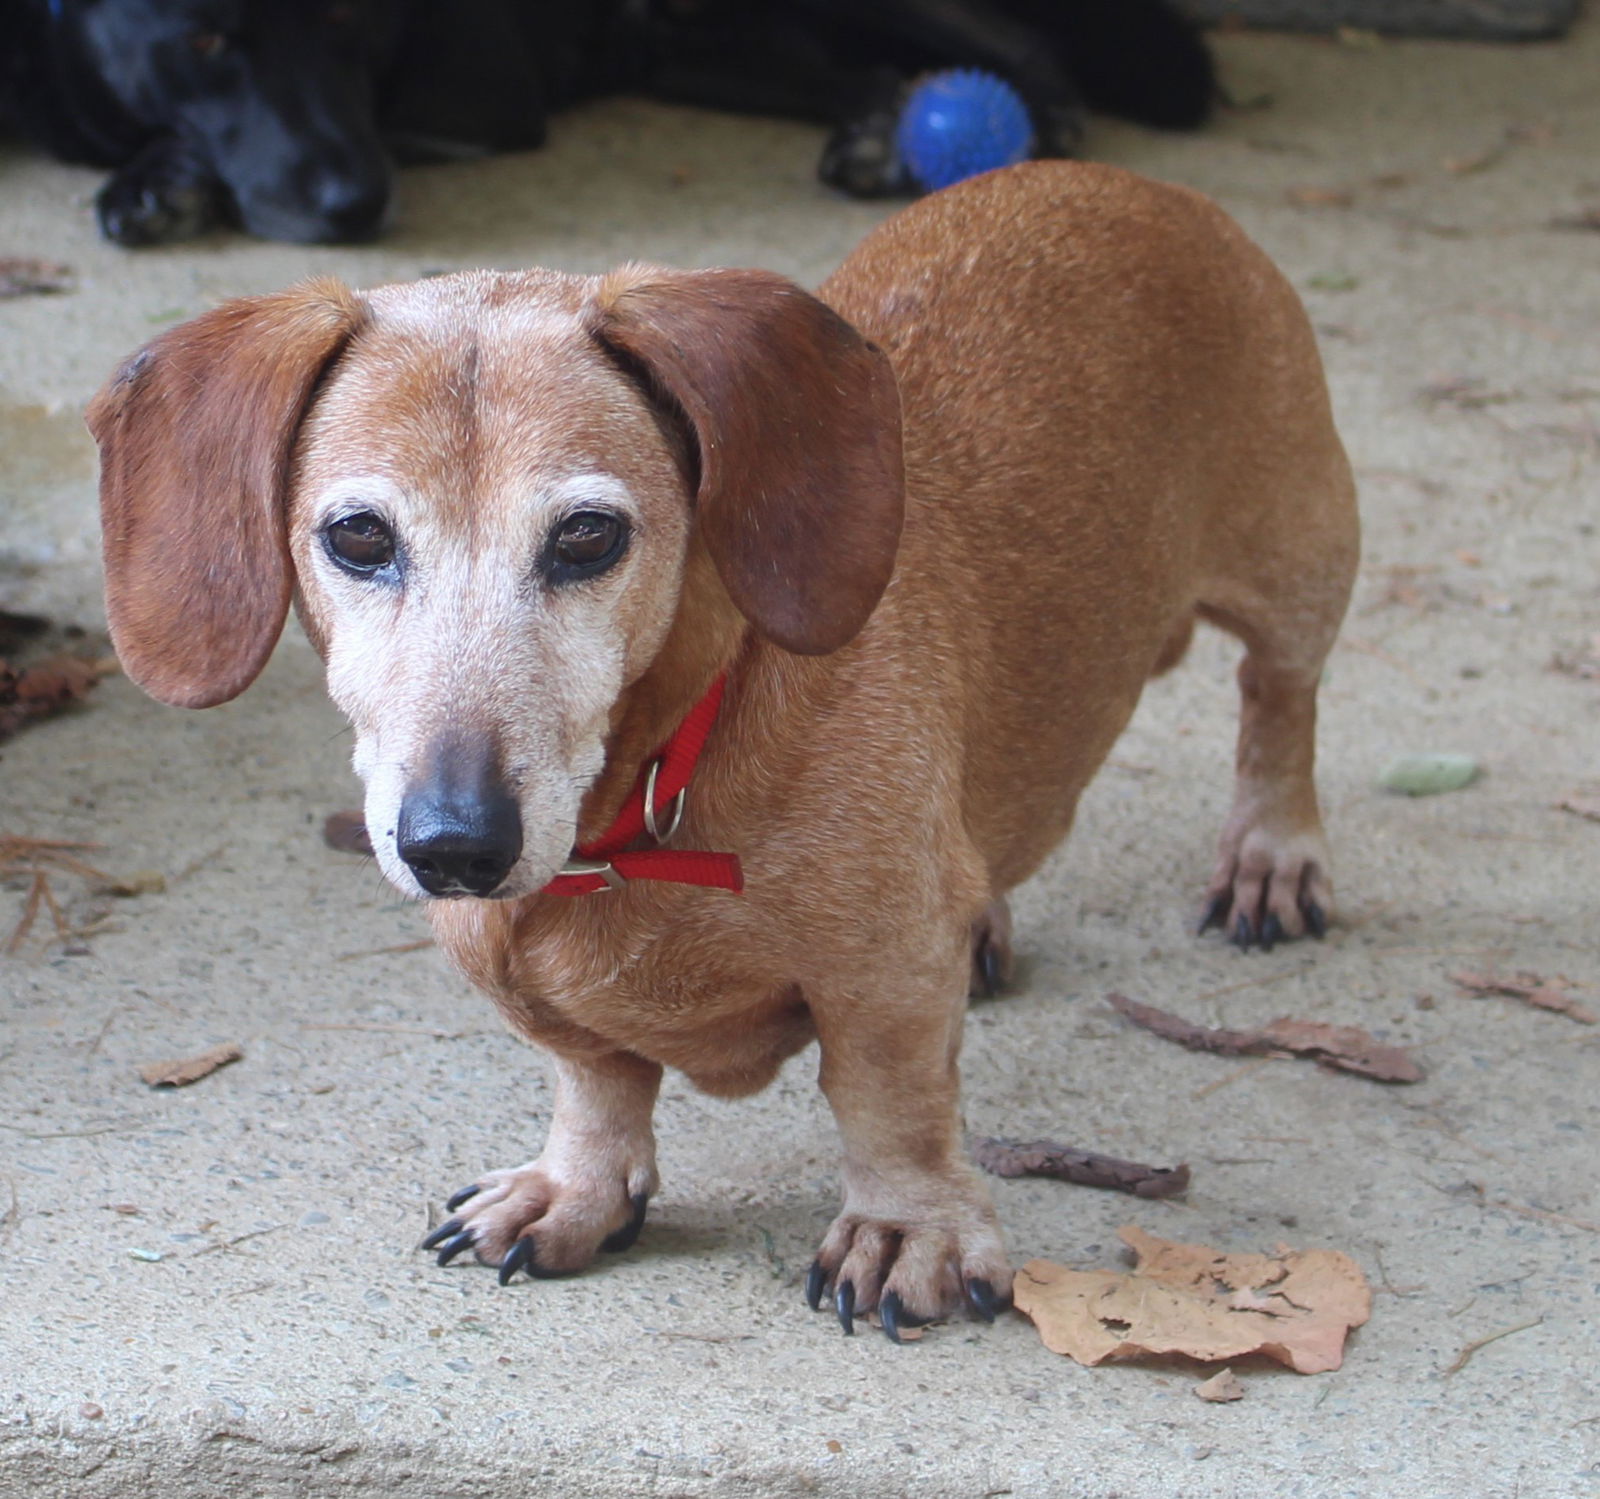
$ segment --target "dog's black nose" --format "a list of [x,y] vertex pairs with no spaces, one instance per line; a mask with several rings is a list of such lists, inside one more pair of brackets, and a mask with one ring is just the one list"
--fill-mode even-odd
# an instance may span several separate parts
[[521,854],[522,829],[518,804],[493,771],[492,758],[480,750],[450,745],[436,757],[430,776],[404,796],[396,830],[398,854],[425,891],[434,896],[458,895],[486,897],[501,885]]

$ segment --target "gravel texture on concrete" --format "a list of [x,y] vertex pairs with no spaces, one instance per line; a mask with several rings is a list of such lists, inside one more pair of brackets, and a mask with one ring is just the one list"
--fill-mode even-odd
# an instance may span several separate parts
[[[423,920],[360,859],[322,846],[322,817],[358,801],[343,731],[298,636],[239,702],[199,715],[156,706],[124,680],[0,749],[0,832],[95,842],[84,857],[112,872],[162,871],[165,891],[112,899],[65,872],[51,878],[70,922],[105,924],[61,942],[44,925],[0,961],[0,1496],[727,1496],[1591,1496],[1600,1496],[1599,1027],[1457,989],[1458,968],[1564,975],[1600,1005],[1600,824],[1559,806],[1600,788],[1600,593],[1600,237],[1582,215],[1600,205],[1600,24],[1556,45],[1508,48],[1233,35],[1218,42],[1238,109],[1193,139],[1098,127],[1094,154],[1214,193],[1286,268],[1316,320],[1366,509],[1366,566],[1322,696],[1321,782],[1343,909],[1327,941],[1243,957],[1190,931],[1229,788],[1235,647],[1210,633],[1147,700],[1084,804],[1073,840],[1016,901],[1026,986],[973,1012],[964,1064],[970,1128],[1194,1168],[1185,1202],[1146,1202],[1038,1180],[995,1183],[1014,1257],[1114,1266],[1121,1223],[1229,1249],[1331,1245],[1357,1257],[1379,1292],[1340,1372],[1306,1378],[1246,1360],[1242,1402],[1205,1405],[1182,1361],[1083,1369],[1044,1350],[1029,1323],[947,1324],[904,1349],[806,1311],[799,1284],[836,1201],[835,1142],[807,1052],[760,1098],[718,1103],[669,1080],[658,1116],[664,1185],[639,1245],[575,1279],[498,1288],[492,1271],[417,1253],[445,1195],[484,1169],[533,1155],[550,1099],[543,1065],[429,949]],[[77,290],[0,304],[0,605],[99,623],[92,454],[77,413],[114,361],[161,327],[227,296],[330,271],[361,285],[465,265],[603,267],[626,258],[769,265],[813,284],[886,208],[840,202],[812,183],[816,131],[614,101],[562,119],[542,154],[406,173],[396,232],[368,250],[304,249],[227,238],[131,255],[95,241],[88,204],[97,176],[8,153],[0,251],[69,261]],[[1241,1062],[1180,1051],[1108,1011],[1113,989],[1217,1025],[1289,1015],[1357,1024],[1416,1049],[1427,1080],[1396,1089],[1296,1062]],[[1468,790],[1412,801],[1376,789],[1385,762],[1406,751],[1469,752],[1486,771]],[[244,1059],[178,1092],[145,1087],[140,1064],[238,1041]],[[23,880],[0,889],[0,943],[23,908]]]

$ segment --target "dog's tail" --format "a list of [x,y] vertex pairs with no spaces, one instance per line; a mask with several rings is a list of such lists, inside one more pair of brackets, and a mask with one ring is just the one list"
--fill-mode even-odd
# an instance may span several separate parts
[[1008,0],[1005,10],[1054,39],[1065,68],[1076,79],[1089,108],[1165,129],[1192,129],[1204,124],[1219,96],[1213,60],[1199,28],[1169,0]]

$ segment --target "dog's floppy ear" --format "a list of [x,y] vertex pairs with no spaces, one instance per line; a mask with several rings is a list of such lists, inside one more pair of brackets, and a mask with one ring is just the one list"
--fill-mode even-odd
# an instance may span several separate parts
[[284,292],[228,302],[161,335],[121,367],[90,403],[86,420],[101,450],[101,499],[107,606],[113,640],[126,673],[153,696],[171,705],[211,707],[238,695],[259,673],[282,630],[293,589],[284,507],[290,452],[303,413],[318,379],[361,321],[363,304],[336,280],[318,280]]
[[592,328],[599,341],[664,404],[688,422],[698,469],[696,504],[699,527],[732,601],[764,636],[793,653],[822,654],[842,647],[861,630],[890,580],[903,519],[904,486],[898,389],[887,356],[826,305],[781,275],[753,270],[668,271],[632,266],[605,278],[596,296]]

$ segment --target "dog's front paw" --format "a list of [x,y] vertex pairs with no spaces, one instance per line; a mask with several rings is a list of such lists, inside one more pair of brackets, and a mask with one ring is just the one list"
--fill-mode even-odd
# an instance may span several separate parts
[[221,211],[220,186],[201,165],[185,156],[180,148],[158,143],[108,180],[97,195],[96,210],[102,232],[109,241],[132,248],[195,237],[216,222]]
[[1226,837],[1207,892],[1199,932],[1218,926],[1243,951],[1257,945],[1269,951],[1277,942],[1308,935],[1319,939],[1325,934],[1333,907],[1326,846],[1320,832],[1282,836],[1259,824],[1237,838]]
[[480,1263],[498,1267],[500,1284],[507,1285],[520,1270],[535,1278],[548,1278],[581,1270],[601,1251],[619,1251],[630,1247],[640,1235],[654,1181],[650,1175],[559,1176],[536,1161],[520,1168],[492,1171],[451,1197],[446,1206],[451,1216],[422,1241],[421,1248],[435,1252],[442,1267],[469,1250]]
[[805,1294],[813,1311],[828,1297],[846,1335],[853,1333],[855,1318],[875,1310],[886,1336],[899,1343],[904,1329],[952,1315],[964,1305],[987,1322],[1011,1304],[1013,1276],[993,1215],[986,1204],[960,1204],[946,1219],[915,1215],[868,1215],[845,1210],[833,1223],[807,1277]]

